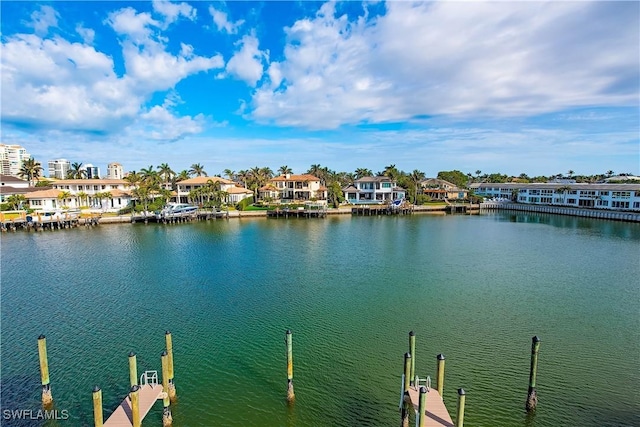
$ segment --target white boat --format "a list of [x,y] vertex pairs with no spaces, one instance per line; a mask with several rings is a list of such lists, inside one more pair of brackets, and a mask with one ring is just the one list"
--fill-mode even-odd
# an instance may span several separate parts
[[169,203],[155,216],[159,219],[164,218],[178,217],[185,216],[189,216],[196,213],[198,207],[190,204],[182,203]]

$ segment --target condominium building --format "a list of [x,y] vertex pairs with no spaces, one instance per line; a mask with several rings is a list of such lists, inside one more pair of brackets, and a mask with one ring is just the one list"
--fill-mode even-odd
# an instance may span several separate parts
[[30,158],[30,157],[25,148],[19,145],[12,145],[0,144],[0,174],[4,175],[17,176],[21,168],[24,161]]
[[70,170],[70,161],[63,159],[57,159],[55,160],[50,160],[48,163],[48,177],[51,178],[62,179],[66,179],[68,171]]
[[123,179],[124,175],[123,167],[120,163],[114,162],[107,164],[107,179]]
[[100,171],[99,167],[97,167],[91,164],[87,164],[83,166],[86,173],[86,178],[89,179],[100,179]]
[[530,204],[575,207],[599,209],[640,211],[640,184],[577,184],[555,183],[475,183],[470,186],[477,195],[491,198],[515,201],[519,203]]

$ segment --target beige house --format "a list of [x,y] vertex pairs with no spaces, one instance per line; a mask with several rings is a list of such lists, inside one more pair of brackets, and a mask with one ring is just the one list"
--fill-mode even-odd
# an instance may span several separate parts
[[189,193],[194,190],[204,187],[213,183],[219,183],[221,191],[228,192],[228,203],[237,203],[246,198],[253,196],[253,192],[245,188],[238,187],[234,181],[219,177],[214,177],[200,176],[177,182],[177,195],[179,203],[189,203]]
[[420,182],[420,186],[423,194],[429,197],[433,200],[451,200],[466,199],[468,195],[468,189],[459,189],[456,185],[444,180],[435,178],[429,178]]
[[277,199],[281,202],[306,201],[315,200],[322,203],[326,203],[327,195],[327,191],[326,187],[322,186],[319,178],[309,174],[296,175],[292,174],[285,174],[273,178],[263,187],[259,191],[259,198],[263,199],[266,197]]

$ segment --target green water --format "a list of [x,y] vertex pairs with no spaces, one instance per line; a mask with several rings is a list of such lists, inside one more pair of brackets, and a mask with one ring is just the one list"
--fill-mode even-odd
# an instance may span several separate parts
[[[640,426],[640,225],[546,215],[497,214],[480,216],[334,217],[319,220],[247,219],[172,225],[114,225],[49,232],[3,234],[1,244],[1,395],[3,409],[38,409],[40,396],[37,336],[46,334],[55,407],[68,410],[71,419],[43,425],[74,426],[93,425],[91,389],[97,384],[102,388],[106,418],[128,391],[128,351],[137,352],[138,371],[159,370],[165,330],[172,330],[178,402],[172,407],[174,426],[386,426],[399,424],[398,403],[404,351],[408,350],[408,331],[417,332],[417,374],[435,376],[436,354],[446,355],[445,403],[455,416],[457,387],[467,391],[465,426]],[[532,335],[542,337],[537,383],[539,402],[534,416],[524,414]],[[293,330],[295,405],[287,407],[284,332]],[[161,426],[161,403],[144,420],[143,426]],[[2,425],[26,426],[43,424],[2,420]]]

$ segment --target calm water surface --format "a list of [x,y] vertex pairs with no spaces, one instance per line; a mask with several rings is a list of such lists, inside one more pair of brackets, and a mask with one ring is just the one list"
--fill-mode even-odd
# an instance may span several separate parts
[[[40,396],[37,335],[46,334],[53,394],[58,409],[66,409],[72,418],[43,425],[76,426],[93,425],[91,389],[97,384],[102,388],[106,418],[128,391],[128,351],[137,352],[138,371],[159,370],[165,330],[172,330],[178,402],[172,408],[175,426],[384,426],[397,425],[400,378],[410,329],[417,333],[417,374],[435,376],[436,354],[446,355],[445,403],[454,414],[458,386],[467,390],[465,426],[640,426],[640,225],[546,215],[497,214],[484,216],[332,217],[321,220],[228,220],[175,225],[108,225],[51,232],[2,234],[1,244],[1,401],[3,409],[38,409]],[[542,337],[538,379],[539,404],[535,415],[527,417],[523,409],[527,391],[531,336]],[[293,329],[296,405],[287,407],[284,331]],[[144,426],[162,425],[159,402],[145,419]],[[2,421],[2,425],[40,425],[32,423]]]

